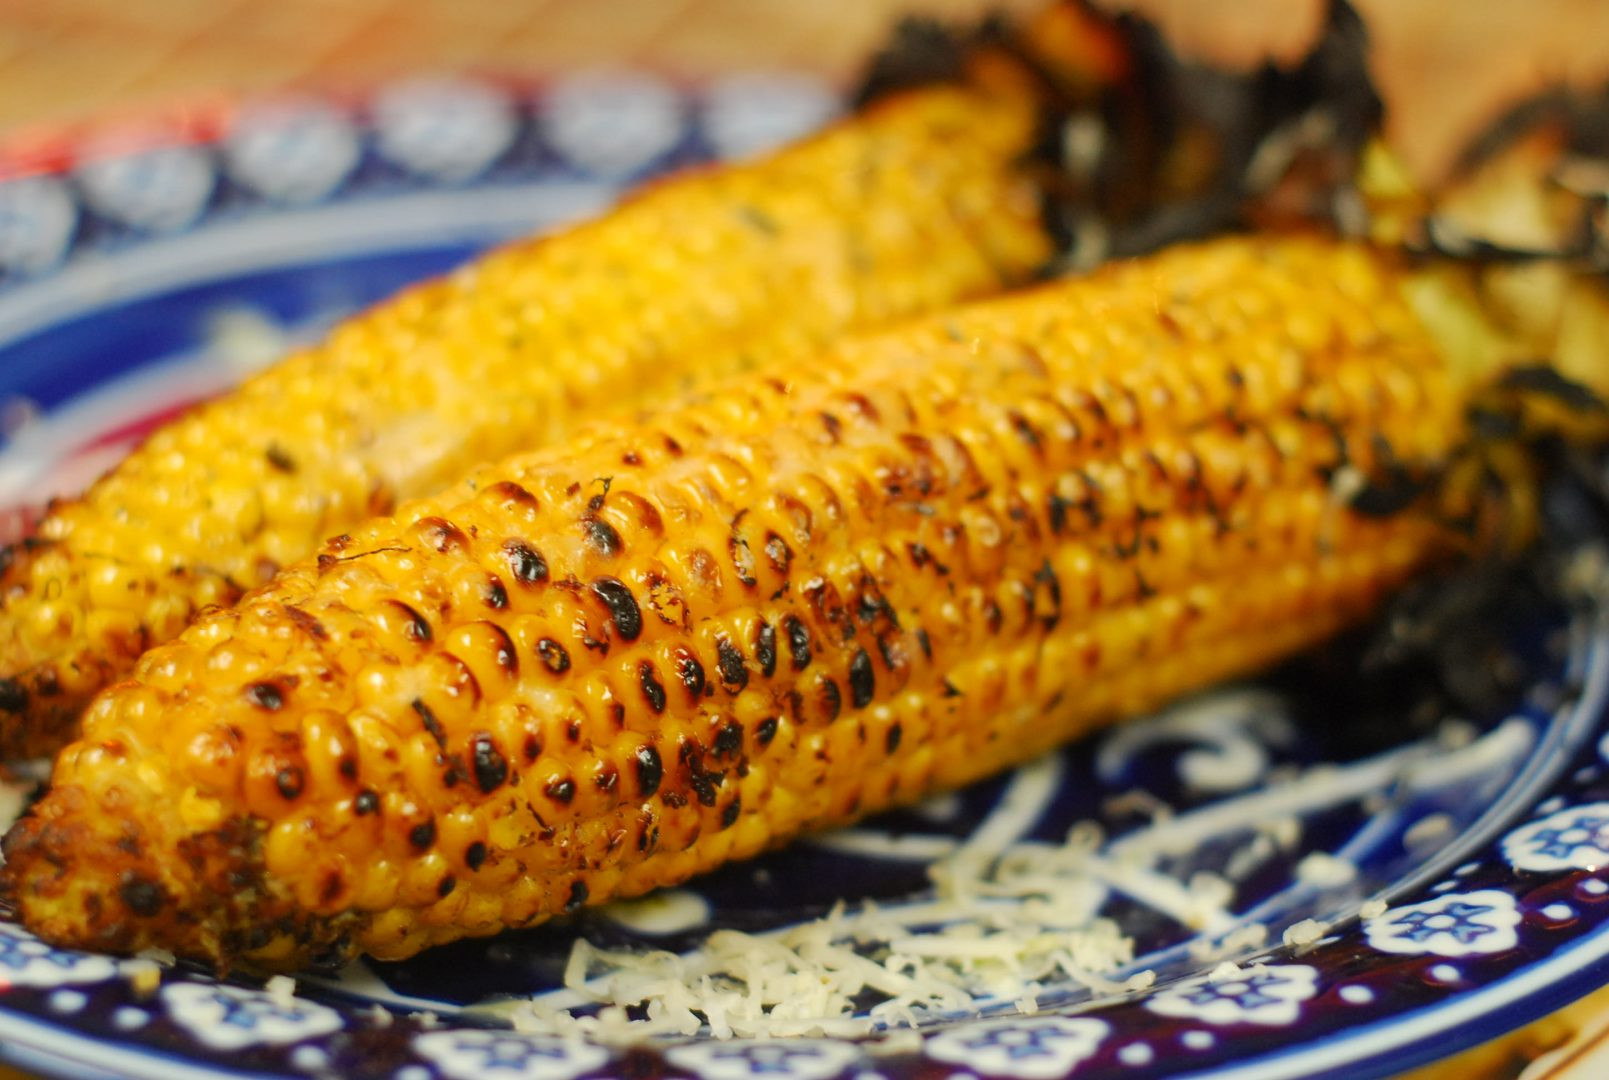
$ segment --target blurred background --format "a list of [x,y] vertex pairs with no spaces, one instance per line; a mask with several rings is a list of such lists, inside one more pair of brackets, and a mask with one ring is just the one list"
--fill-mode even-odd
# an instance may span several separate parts
[[[143,0],[0,0],[0,137],[94,116],[171,104],[204,95],[260,92],[288,86],[356,89],[402,73],[443,70],[525,74],[608,64],[645,65],[667,74],[685,77],[738,68],[801,69],[848,81],[897,16],[913,11],[965,19],[989,10],[1028,10],[1041,0]],[[1381,83],[1394,106],[1393,131],[1414,168],[1433,173],[1467,133],[1502,102],[1549,80],[1593,81],[1609,77],[1609,2],[1591,0],[1356,0],[1372,27]],[[1321,0],[1102,0],[1110,6],[1134,6],[1159,17],[1180,41],[1223,62],[1249,63],[1268,53],[1287,57],[1298,51],[1320,19]]]

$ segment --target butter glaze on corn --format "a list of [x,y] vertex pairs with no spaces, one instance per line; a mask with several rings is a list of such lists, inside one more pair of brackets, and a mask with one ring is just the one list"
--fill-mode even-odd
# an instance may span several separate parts
[[40,542],[0,556],[0,756],[53,751],[72,735],[79,711],[95,691],[127,673],[141,650],[175,636],[202,607],[229,603],[333,534],[459,479],[475,464],[539,445],[613,406],[658,399],[699,379],[814,353],[843,330],[935,308],[1021,280],[1050,255],[1034,192],[1015,167],[1036,135],[1032,94],[997,76],[992,90],[936,86],[891,99],[807,142],[754,164],[708,169],[658,185],[601,219],[553,237],[515,244],[342,324],[329,339],[159,432],[81,498],[55,505],[39,530]]
[[1369,613],[1383,594],[1448,549],[1450,537],[1424,513],[1362,516],[1336,496],[1335,471],[1435,465],[1461,442],[1464,392],[1401,297],[1396,270],[1367,250],[1315,240],[1260,238],[1181,249],[843,345],[790,375],[748,376],[668,413],[592,426],[571,443],[483,469],[455,490],[353,531],[229,610],[210,612],[92,705],[83,738],[61,754],[49,793],[6,839],[4,880],[27,925],[51,942],[125,951],[155,944],[214,960],[285,968],[359,951],[390,958],[661,886],[816,829],[977,779],[1098,724],[1284,656]]

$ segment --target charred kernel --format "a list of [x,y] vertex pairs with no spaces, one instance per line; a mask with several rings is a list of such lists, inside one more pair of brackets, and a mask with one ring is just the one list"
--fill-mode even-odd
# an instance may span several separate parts
[[589,895],[588,887],[584,882],[577,880],[572,883],[569,894],[563,908],[564,914],[572,914],[584,905]]
[[706,807],[712,807],[716,804],[717,792],[717,781],[723,778],[720,774],[713,774],[700,772],[691,775],[688,782],[700,804]]
[[620,495],[617,504],[617,510],[623,505],[625,510],[634,518],[638,527],[646,533],[656,536],[664,535],[664,523],[658,507],[651,501],[636,493],[626,492]]
[[416,609],[400,601],[389,601],[401,610],[407,621],[406,634],[409,639],[421,643],[427,643],[433,640],[433,634],[430,624]]
[[503,549],[511,572],[517,581],[525,585],[534,585],[547,579],[549,571],[546,561],[541,554],[525,542],[517,540],[506,541]]
[[567,650],[558,642],[551,638],[542,638],[536,645],[537,654],[549,671],[555,675],[562,674],[569,669],[571,662]]
[[904,651],[897,642],[888,636],[878,637],[876,643],[885,668],[892,672],[898,671],[905,663]]
[[703,694],[706,684],[704,669],[695,656],[683,648],[676,651],[676,663],[678,676],[692,698],[696,699]]
[[839,687],[833,679],[824,677],[821,681],[820,688],[820,694],[824,711],[829,722],[836,719],[841,711],[842,699]]
[[489,793],[503,784],[508,777],[509,769],[506,759],[490,734],[482,732],[475,735],[471,745],[471,765],[477,785],[482,793]]
[[782,537],[774,532],[769,532],[765,541],[764,550],[773,570],[779,575],[786,576],[791,565],[792,551]]
[[1057,494],[1053,493],[1048,496],[1047,504],[1048,520],[1052,534],[1060,535],[1066,528],[1068,511],[1074,504],[1069,500]]
[[642,632],[642,617],[640,608],[629,587],[615,577],[602,577],[593,583],[592,591],[608,610],[614,627],[615,636],[624,641],[635,641]]
[[993,597],[986,599],[983,606],[985,622],[987,627],[991,634],[998,634],[1003,626],[1004,614],[999,604]]
[[494,658],[496,664],[506,677],[513,678],[518,675],[519,665],[516,647],[506,631],[496,624],[488,622],[484,624],[497,639],[497,643]]
[[741,797],[734,797],[732,801],[723,809],[721,819],[721,829],[729,828],[735,823],[741,812]]
[[575,793],[575,783],[571,780],[566,778],[549,781],[544,790],[546,795],[553,800],[562,804],[568,804],[573,800]]
[[527,762],[533,762],[540,755],[542,747],[541,739],[536,734],[527,734],[522,748],[524,756]]
[[284,701],[284,693],[282,688],[279,684],[272,682],[259,682],[248,685],[245,692],[247,698],[254,706],[269,711],[276,711],[283,707]]
[[922,628],[918,628],[913,632],[917,643],[925,658],[931,660],[932,656],[932,649],[930,637],[926,630]]
[[599,791],[605,793],[613,792],[619,784],[619,770],[611,763],[604,762],[599,764],[595,771],[593,779],[594,787]]
[[1037,449],[1041,444],[1041,439],[1039,434],[1022,414],[1013,410],[1008,413],[1008,420],[1018,438],[1027,446]]
[[441,748],[446,748],[446,736],[441,724],[429,706],[420,699],[415,698],[410,705],[420,719],[425,729]]
[[440,881],[437,888],[438,897],[444,898],[450,895],[454,890],[456,886],[456,878],[452,875],[446,875]]
[[265,452],[265,458],[272,467],[278,471],[288,474],[294,474],[297,470],[296,460],[285,450],[276,444],[271,444]]
[[358,793],[354,800],[354,812],[359,816],[364,816],[378,811],[380,804],[379,796],[374,791],[366,789]]
[[1034,595],[1034,605],[1039,614],[1042,624],[1047,630],[1054,629],[1060,620],[1062,600],[1060,583],[1048,558],[1036,575],[1036,589]]
[[717,591],[722,587],[722,577],[719,566],[713,555],[703,548],[695,548],[687,554],[687,565],[689,573],[698,586]]
[[667,700],[664,686],[658,681],[656,670],[652,662],[644,659],[638,666],[639,681],[644,697],[652,711],[657,714],[663,712]]
[[783,619],[783,627],[787,640],[793,670],[800,671],[808,667],[812,659],[810,634],[804,622],[792,614]]
[[338,762],[338,772],[344,778],[349,780],[356,779],[358,772],[357,762],[351,755],[342,755]]
[[449,521],[439,517],[426,517],[416,522],[414,527],[422,542],[439,553],[445,553],[461,550],[468,545],[468,539],[460,529]]
[[275,780],[276,788],[280,795],[287,800],[293,800],[301,796],[304,786],[304,778],[302,769],[298,766],[285,766],[278,770]]
[[758,583],[755,574],[755,559],[746,539],[737,531],[735,526],[728,539],[729,556],[738,580],[745,586],[753,586]]
[[414,848],[421,850],[427,849],[435,843],[436,833],[436,826],[432,819],[415,826],[409,831],[409,841]]
[[507,608],[509,599],[506,588],[500,580],[493,578],[487,588],[484,599],[487,606],[495,610],[501,610]]
[[896,721],[888,728],[885,740],[885,748],[887,753],[892,754],[898,749],[902,739],[902,726]]
[[767,622],[761,621],[756,630],[754,648],[754,655],[763,676],[769,678],[775,674],[777,663],[777,645],[775,629]]
[[618,554],[623,545],[620,536],[609,523],[591,515],[583,519],[583,538],[594,551],[605,557],[613,557]]
[[716,639],[717,664],[723,687],[730,692],[735,693],[743,689],[748,683],[748,671],[742,654],[727,637],[721,636]]
[[728,721],[717,733],[712,744],[712,750],[715,757],[725,757],[737,754],[742,749],[743,730],[740,724],[735,721]]
[[466,848],[464,859],[465,865],[472,871],[478,871],[484,863],[487,856],[487,847],[482,841],[474,841]]
[[774,717],[767,717],[759,722],[755,730],[755,741],[762,747],[768,746],[774,738],[778,729],[778,719]]
[[141,917],[150,918],[159,914],[165,902],[164,892],[157,883],[147,878],[131,874],[126,875],[120,886],[119,895],[123,902],[132,913]]
[[328,640],[329,635],[326,627],[315,617],[300,608],[289,605],[282,605],[283,610],[288,619],[306,633],[318,640]]
[[652,797],[658,790],[663,778],[663,765],[657,749],[651,745],[643,745],[637,749],[634,756],[636,773],[640,797],[645,798]]
[[499,497],[507,506],[521,506],[534,510],[538,504],[533,494],[520,485],[510,480],[501,480],[484,489],[484,495]]
[[851,700],[854,707],[863,708],[871,702],[875,692],[875,676],[871,660],[865,649],[858,649],[851,661],[849,669],[849,683],[851,691]]

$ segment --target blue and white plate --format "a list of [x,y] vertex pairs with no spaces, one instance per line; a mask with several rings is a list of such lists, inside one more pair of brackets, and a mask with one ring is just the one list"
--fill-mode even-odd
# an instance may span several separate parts
[[[187,966],[55,950],[0,922],[0,1057],[27,1069],[76,1077],[267,1076],[577,1080],[587,1077],[813,1080],[970,1076],[1047,1080],[1070,1078],[1380,1076],[1413,1066],[1532,1020],[1609,980],[1609,744],[1600,741],[1609,686],[1609,640],[1592,609],[1537,601],[1508,607],[1483,631],[1511,690],[1498,704],[1442,718],[1416,714],[1409,684],[1371,695],[1316,660],[1257,685],[1226,688],[961,793],[718,872],[683,889],[525,932],[440,948],[405,963],[357,963],[333,977],[267,984],[244,977],[221,983]],[[34,506],[83,485],[165,414],[219,390],[341,316],[503,238],[604,208],[625,185],[683,162],[755,151],[820,123],[836,106],[828,90],[802,77],[755,73],[693,90],[615,70],[530,89],[458,79],[407,82],[355,102],[295,96],[241,107],[209,138],[155,144],[89,140],[55,167],[0,182],[0,541],[25,531]],[[725,1003],[745,961],[798,967],[777,1015],[789,1034],[765,1039],[730,1014],[677,1034],[688,1001]],[[599,1003],[612,980],[650,987],[662,1034],[622,1046]],[[809,981],[845,983],[844,964],[869,978],[851,1021],[810,1022]],[[901,987],[938,993],[923,1008],[900,1003]]]

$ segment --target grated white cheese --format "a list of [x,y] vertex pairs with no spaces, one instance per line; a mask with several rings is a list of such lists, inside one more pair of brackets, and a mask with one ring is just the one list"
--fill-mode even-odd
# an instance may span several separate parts
[[[949,1014],[1034,1014],[1065,1005],[1069,988],[1106,996],[1137,992],[1155,984],[1154,970],[1132,971],[1135,943],[1112,918],[1101,914],[1115,895],[1197,932],[1187,941],[1186,954],[1221,980],[1245,976],[1235,960],[1255,955],[1269,945],[1269,926],[1245,922],[1234,910],[1236,884],[1277,858],[1300,850],[1305,814],[1347,802],[1370,807],[1389,783],[1476,753],[1496,752],[1492,736],[1430,760],[1423,745],[1354,766],[1321,766],[1288,774],[1237,800],[1176,814],[1150,797],[1125,793],[1107,807],[1146,813],[1151,822],[1110,842],[1098,822],[1082,821],[1071,827],[1061,843],[1021,840],[983,829],[929,868],[933,894],[920,902],[836,907],[821,919],[757,935],[721,929],[689,953],[603,949],[583,939],[574,942],[560,990],[540,999],[483,1006],[520,1029],[623,1045],[658,1037],[758,1038],[788,1036],[896,1037]],[[1349,861],[1320,851],[1301,858],[1294,872],[1309,885],[1338,888],[1356,881],[1359,869]],[[1301,949],[1324,940],[1328,925],[1303,918],[1281,934],[1285,945]],[[1199,871],[1201,845],[1237,835],[1241,842],[1216,864],[1220,872]],[[1428,840],[1439,826],[1432,815],[1407,840]],[[632,907],[632,916],[664,906],[663,898]],[[1364,918],[1386,906],[1373,900],[1361,906]],[[1443,734],[1443,745],[1460,741],[1456,727]]]
[[1450,837],[1455,830],[1456,824],[1448,814],[1438,812],[1430,814],[1411,825],[1403,834],[1403,845],[1410,851],[1434,848]]
[[1302,827],[1298,817],[1288,815],[1279,815],[1258,824],[1259,833],[1269,838],[1280,850],[1288,852],[1293,851],[1301,841]]
[[1154,824],[1170,820],[1175,812],[1173,807],[1149,791],[1135,788],[1104,799],[1101,805],[1102,813],[1109,817],[1119,817],[1131,815],[1148,817]]
[[1458,749],[1467,747],[1474,743],[1480,734],[1479,730],[1467,720],[1449,717],[1442,720],[1435,732],[1437,744],[1446,749]]
[[1359,914],[1361,918],[1366,919],[1378,918],[1388,910],[1387,902],[1377,898],[1371,898],[1360,905]]
[[1267,941],[1267,927],[1260,923],[1249,923],[1235,928],[1227,934],[1221,937],[1202,935],[1190,940],[1185,947],[1191,958],[1199,963],[1206,963],[1229,956],[1242,955],[1262,947]]
[[120,973],[128,982],[136,997],[143,999],[155,993],[160,986],[163,969],[158,963],[144,956],[122,961],[119,966]]
[[282,1007],[290,1006],[293,1002],[296,994],[296,980],[288,975],[274,975],[267,980],[264,989],[274,1003]]
[[1305,856],[1298,864],[1295,871],[1298,880],[1321,888],[1337,888],[1349,884],[1357,878],[1358,867],[1351,861],[1326,852],[1314,851]]
[[1285,945],[1299,948],[1319,941],[1327,931],[1325,924],[1312,919],[1304,919],[1292,925],[1285,930],[1282,936],[1282,940]]
[[[1103,844],[1100,827],[1084,822],[1070,830],[1066,844],[1023,843],[988,858],[965,850],[931,868],[936,893],[930,901],[887,909],[871,902],[853,911],[841,903],[822,918],[764,935],[717,930],[692,954],[606,950],[580,939],[573,945],[562,982],[577,999],[601,1006],[593,1015],[576,1015],[536,1005],[503,1014],[518,1027],[628,1043],[655,1036],[686,1036],[704,1031],[717,1038],[822,1034],[867,1035],[884,1028],[913,1028],[933,1016],[957,1010],[974,1012],[994,1001],[1028,1016],[1039,1012],[1043,985],[1068,981],[1100,993],[1118,993],[1137,985],[1114,977],[1133,957],[1133,943],[1112,920],[1098,915],[1108,890],[1085,870]],[[1202,886],[1216,899],[1229,884],[1210,874]],[[869,1009],[856,1010],[868,993],[878,999]]]

